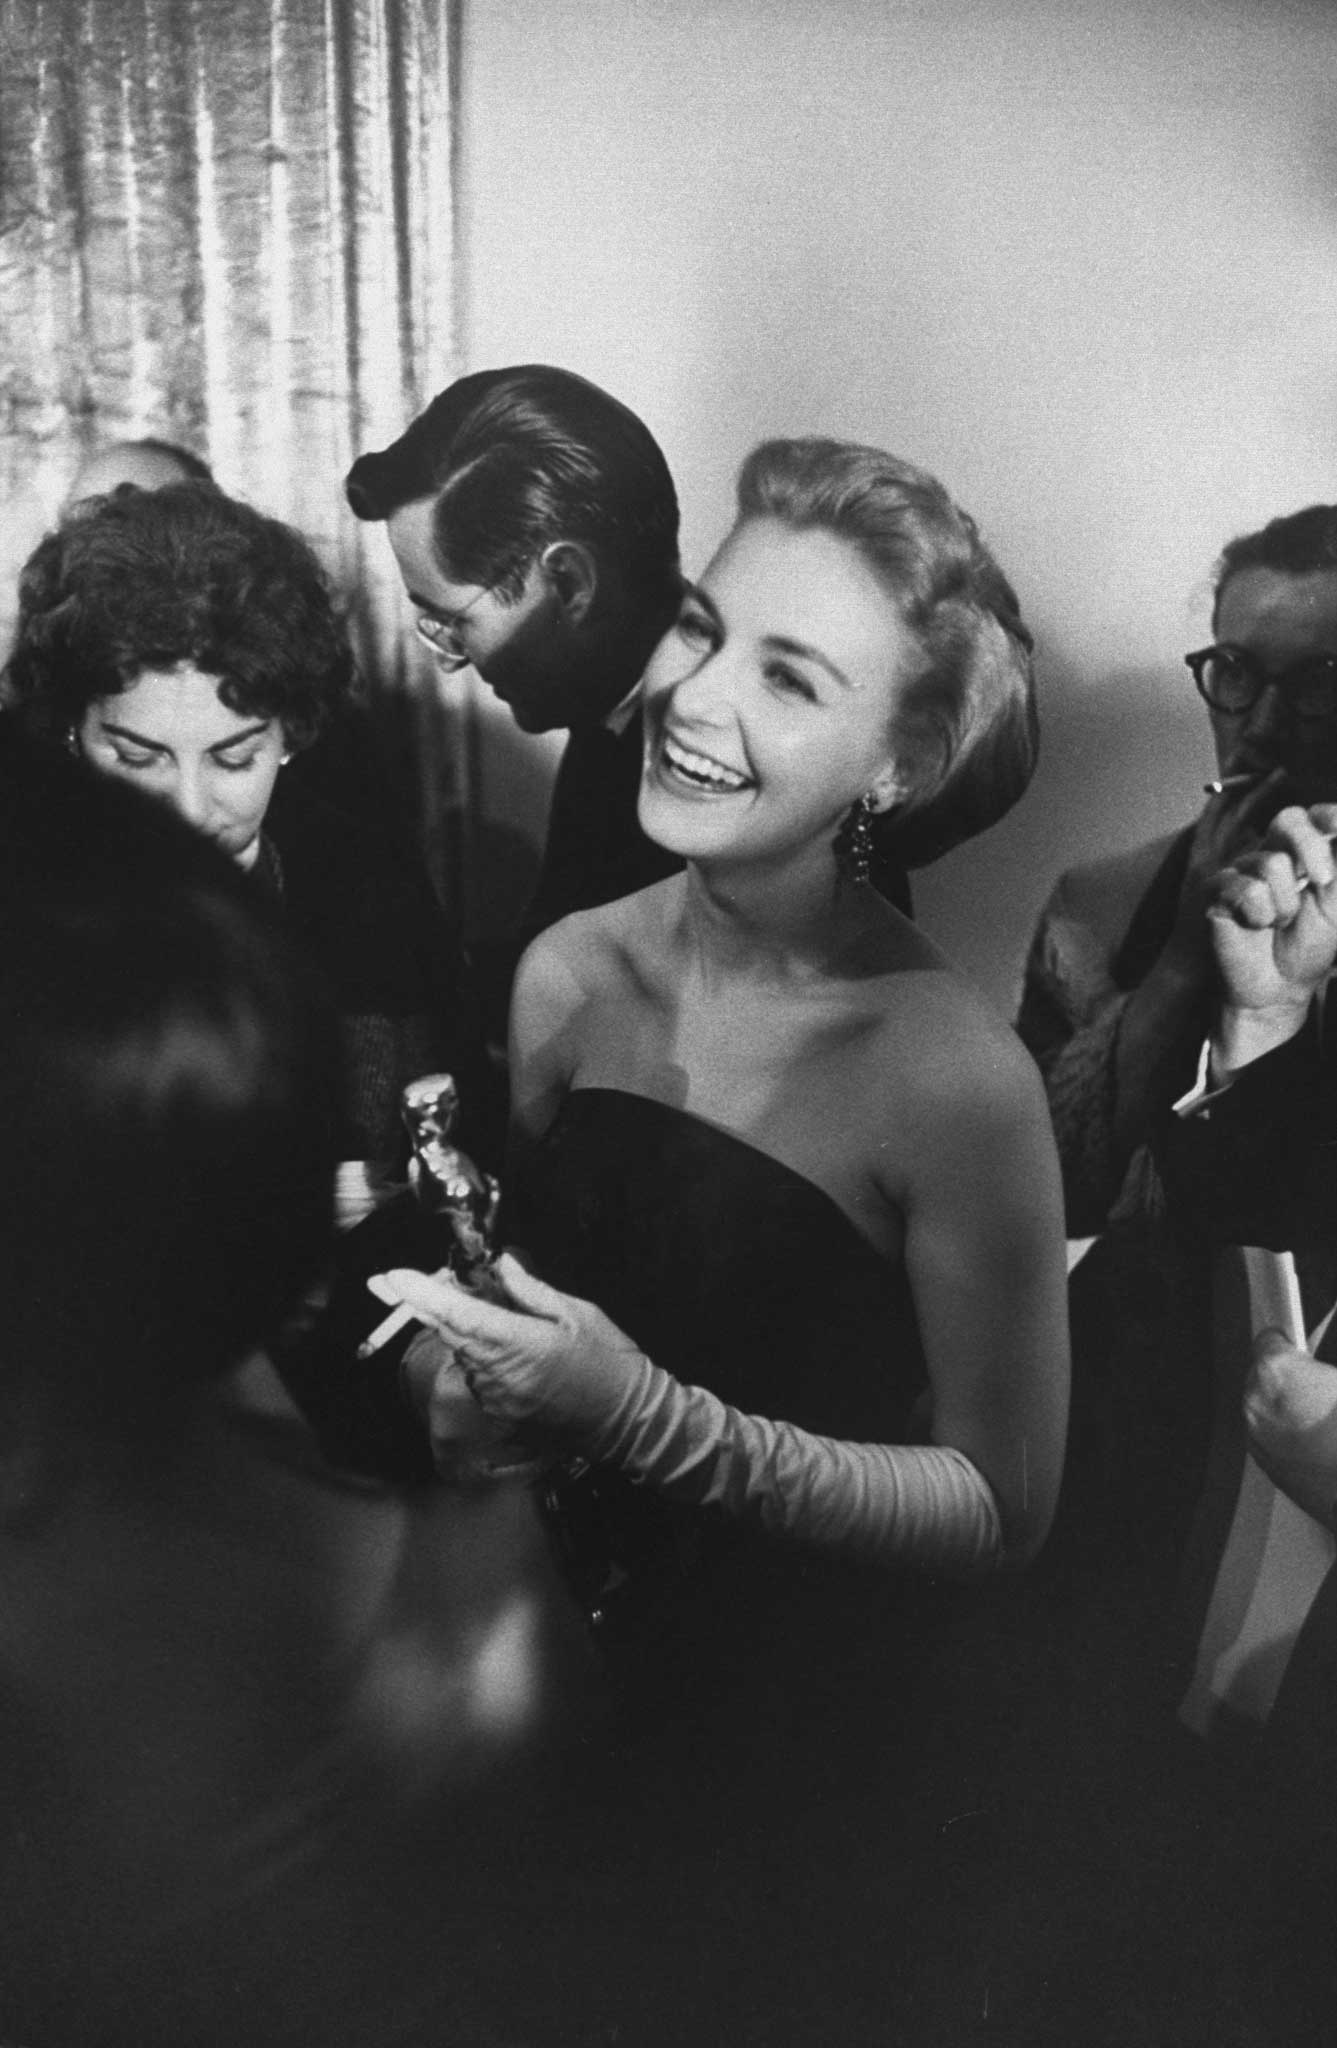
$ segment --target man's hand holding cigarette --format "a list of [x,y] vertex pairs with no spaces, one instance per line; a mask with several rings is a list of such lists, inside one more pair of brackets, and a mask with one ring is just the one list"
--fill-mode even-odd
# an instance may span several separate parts
[[1332,843],[1337,834],[1337,804],[1317,804],[1307,811],[1295,806],[1277,813],[1257,850],[1242,854],[1217,877],[1208,916],[1222,996],[1212,1038],[1212,1072],[1223,1077],[1285,1043],[1301,1030],[1317,991],[1324,987],[1337,959],[1337,868]]

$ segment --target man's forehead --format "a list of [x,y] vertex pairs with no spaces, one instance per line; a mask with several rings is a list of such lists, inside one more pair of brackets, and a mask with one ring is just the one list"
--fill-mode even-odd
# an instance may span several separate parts
[[1318,570],[1297,575],[1253,565],[1231,577],[1221,592],[1216,615],[1216,635],[1221,640],[1246,641],[1253,638],[1294,645],[1298,649],[1337,652],[1337,570]]
[[409,599],[421,610],[447,619],[477,597],[480,585],[454,582],[445,572],[437,555],[432,499],[411,502],[392,513],[387,520],[387,532]]

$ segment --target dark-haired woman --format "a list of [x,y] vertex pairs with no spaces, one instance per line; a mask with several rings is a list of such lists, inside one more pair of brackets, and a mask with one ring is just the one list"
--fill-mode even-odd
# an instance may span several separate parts
[[[1011,589],[966,517],[931,476],[879,452],[824,440],[763,445],[742,470],[737,523],[652,659],[645,683],[644,829],[687,860],[686,874],[557,926],[525,956],[514,1004],[512,1230],[544,1278],[502,1261],[510,1307],[476,1301],[441,1280],[399,1271],[391,1283],[454,1354],[438,1380],[430,1336],[411,1365],[430,1424],[457,1360],[485,1409],[592,1460],[611,1537],[601,1625],[626,1686],[633,1764],[629,1830],[651,1860],[644,1896],[676,1917],[691,1979],[674,1990],[680,2040],[916,2040],[912,1915],[923,1904],[942,1935],[948,1863],[970,1854],[1004,1720],[979,1592],[943,1580],[990,1578],[1036,1554],[1057,1493],[1066,1414],[1064,1265],[1057,1165],[1038,1077],[1017,1044],[929,942],[868,885],[870,841],[911,862],[931,857],[1002,816],[1027,785],[1036,749],[1029,644]],[[961,2024],[979,1987],[963,1962]]]
[[202,482],[181,482],[150,491],[127,488],[77,504],[40,544],[22,571],[17,635],[5,676],[8,697],[28,727],[68,745],[98,770],[163,799],[281,901],[286,924],[323,969],[340,1011],[344,1052],[338,1152],[351,1165],[344,1186],[379,1172],[399,1152],[398,1092],[405,1079],[438,1065],[458,1063],[458,954],[423,874],[373,828],[281,774],[346,709],[355,692],[354,660],[323,571],[307,543],[291,529]]

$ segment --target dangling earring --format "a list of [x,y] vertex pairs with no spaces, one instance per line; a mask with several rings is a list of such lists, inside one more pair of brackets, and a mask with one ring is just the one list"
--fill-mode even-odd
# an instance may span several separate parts
[[876,812],[876,798],[872,792],[867,792],[852,805],[843,822],[833,844],[838,872],[844,878],[857,885],[866,884],[869,879],[873,846],[871,821]]
[[80,752],[78,729],[72,724],[67,728],[64,738],[64,745],[67,752],[73,756],[78,757]]

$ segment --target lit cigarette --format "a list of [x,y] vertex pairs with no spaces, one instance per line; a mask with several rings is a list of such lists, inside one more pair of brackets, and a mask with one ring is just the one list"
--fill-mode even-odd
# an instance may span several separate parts
[[358,1347],[356,1355],[359,1359],[366,1359],[383,1347],[404,1328],[419,1319],[415,1311],[405,1303],[401,1303],[371,1331]]
[[1255,774],[1241,773],[1207,781],[1203,786],[1205,794],[1217,796],[1234,789],[1245,787],[1258,781],[1259,777]]

